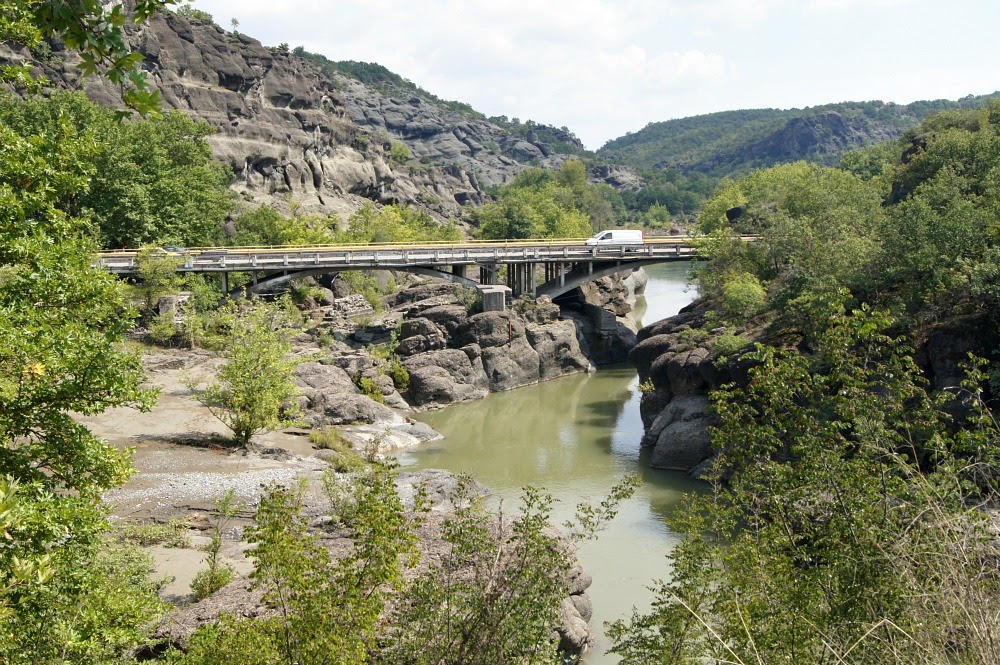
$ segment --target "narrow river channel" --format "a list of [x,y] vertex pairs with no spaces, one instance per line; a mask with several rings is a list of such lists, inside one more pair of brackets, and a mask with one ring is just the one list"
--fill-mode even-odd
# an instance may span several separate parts
[[[527,485],[542,488],[556,499],[556,524],[565,520],[580,501],[602,498],[625,474],[640,473],[644,482],[634,498],[624,504],[617,518],[597,540],[582,545],[578,558],[595,579],[589,591],[595,609],[591,624],[597,634],[597,644],[583,661],[589,665],[617,663],[617,657],[607,654],[603,622],[629,616],[632,607],[647,608],[652,597],[647,587],[670,573],[665,556],[677,539],[664,525],[663,517],[684,493],[698,486],[684,474],[649,469],[641,460],[639,443],[642,435],[636,372],[630,367],[615,366],[592,374],[566,377],[422,414],[419,418],[434,427],[445,438],[404,453],[399,460],[404,469],[438,468],[467,473],[488,487],[512,510],[517,506],[521,488]],[[639,311],[645,324],[673,315],[695,296],[686,289],[688,263],[674,263],[648,267],[649,280],[644,301],[640,298]]]

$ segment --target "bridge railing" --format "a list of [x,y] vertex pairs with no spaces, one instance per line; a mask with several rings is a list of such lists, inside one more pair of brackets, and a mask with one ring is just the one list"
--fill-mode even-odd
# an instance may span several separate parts
[[[196,256],[206,253],[249,254],[254,253],[287,252],[291,253],[325,251],[339,251],[400,250],[416,250],[429,248],[454,249],[493,247],[511,248],[522,247],[556,247],[571,246],[594,247],[585,243],[588,238],[565,238],[559,239],[489,240],[480,240],[459,242],[441,241],[423,241],[416,243],[319,244],[311,245],[275,245],[208,247],[186,247],[179,251],[171,251],[156,247],[139,249],[116,249],[99,252],[101,257],[136,256],[144,251],[159,254],[181,257],[191,255]],[[692,236],[647,236],[641,245],[661,245],[690,244]],[[620,245],[598,245],[598,247],[616,247]]]
[[[175,257],[181,262],[180,271],[278,271],[322,268],[337,269],[359,269],[486,264],[596,261],[683,258],[693,258],[697,251],[686,236],[673,236],[662,238],[651,238],[640,245],[587,245],[585,239],[480,241],[453,243],[444,242],[422,243],[389,243],[358,245],[344,245],[203,247],[154,252]],[[141,250],[132,249],[102,252],[94,265],[110,271],[123,274],[135,272]]]

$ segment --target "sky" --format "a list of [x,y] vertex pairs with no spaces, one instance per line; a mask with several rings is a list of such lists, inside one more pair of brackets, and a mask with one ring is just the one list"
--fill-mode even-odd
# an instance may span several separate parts
[[213,15],[218,24],[230,30],[236,18],[239,30],[269,46],[285,43],[338,60],[375,61],[441,98],[465,102],[488,116],[507,116],[571,129],[590,150],[653,122],[727,110],[750,108],[801,108],[833,102],[879,100],[901,104],[924,99],[951,99],[1000,91],[1000,3],[992,0],[232,0],[195,0],[194,6]]

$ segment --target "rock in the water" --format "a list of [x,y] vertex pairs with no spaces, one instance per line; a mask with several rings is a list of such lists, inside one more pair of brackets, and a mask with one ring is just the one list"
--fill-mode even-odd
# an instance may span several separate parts
[[655,468],[689,471],[712,455],[711,441],[708,428],[711,421],[709,399],[703,395],[686,395],[675,397],[658,416],[649,431],[647,438],[656,438],[649,464]]

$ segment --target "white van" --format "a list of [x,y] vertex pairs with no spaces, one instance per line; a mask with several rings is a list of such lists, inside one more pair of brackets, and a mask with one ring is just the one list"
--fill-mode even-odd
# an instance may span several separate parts
[[600,245],[639,245],[643,244],[643,235],[641,230],[622,230],[610,230],[601,232],[586,240],[585,244],[589,246]]

